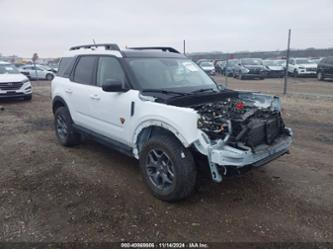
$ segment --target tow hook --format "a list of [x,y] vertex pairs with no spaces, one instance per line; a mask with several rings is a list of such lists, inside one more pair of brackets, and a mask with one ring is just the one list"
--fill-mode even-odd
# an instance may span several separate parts
[[216,164],[212,162],[211,157],[212,152],[213,148],[212,146],[209,146],[208,151],[208,161],[209,165],[212,178],[213,181],[218,183],[222,182],[222,177],[217,168]]

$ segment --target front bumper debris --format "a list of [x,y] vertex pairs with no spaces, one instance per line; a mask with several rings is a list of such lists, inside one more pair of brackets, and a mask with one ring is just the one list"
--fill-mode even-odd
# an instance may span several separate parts
[[251,150],[243,150],[237,149],[227,145],[222,148],[224,149],[213,149],[211,152],[211,161],[216,164],[222,166],[232,166],[241,167],[250,165],[259,166],[263,165],[287,152],[292,141],[291,136],[285,135],[276,139],[273,145],[259,145],[253,153]]
[[222,182],[222,176],[220,173],[220,169],[224,169],[225,175],[228,167],[241,168],[246,166],[250,166],[257,167],[262,166],[284,154],[289,152],[289,148],[292,142],[292,136],[293,134],[291,128],[286,128],[286,133],[275,139],[274,143],[270,145],[264,144],[257,146],[254,151],[250,148],[245,148],[239,149],[225,144],[225,141],[221,141],[216,144],[210,144],[207,146],[203,146],[204,140],[200,144],[196,144],[197,149],[202,152],[205,150],[207,156],[212,178],[216,182]]

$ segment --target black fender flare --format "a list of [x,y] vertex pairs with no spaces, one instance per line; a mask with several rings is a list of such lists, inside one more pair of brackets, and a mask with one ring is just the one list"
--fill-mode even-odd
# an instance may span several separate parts
[[54,97],[54,98],[52,102],[52,110],[54,114],[55,112],[57,108],[57,107],[62,106],[66,107],[68,110],[69,111],[68,105],[67,104],[63,98],[59,96],[58,96]]

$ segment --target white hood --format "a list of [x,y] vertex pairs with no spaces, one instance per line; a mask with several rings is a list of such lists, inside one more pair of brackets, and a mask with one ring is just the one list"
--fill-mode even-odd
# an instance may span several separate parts
[[298,67],[311,68],[317,68],[317,64],[297,64]]
[[281,66],[267,66],[270,70],[277,71],[283,70],[285,69]]
[[216,69],[212,66],[201,66],[202,69],[207,71]]
[[9,82],[19,82],[24,81],[29,79],[24,75],[19,73],[17,74],[0,74],[0,83]]

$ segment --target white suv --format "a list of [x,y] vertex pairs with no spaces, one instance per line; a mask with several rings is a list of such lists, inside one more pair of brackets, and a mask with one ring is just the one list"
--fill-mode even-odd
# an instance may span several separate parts
[[46,80],[50,81],[54,79],[55,75],[49,68],[45,67],[42,65],[38,65],[28,64],[30,65],[26,65],[19,68],[20,72],[26,75],[29,79],[36,80]]
[[317,64],[307,58],[292,58],[289,60],[288,73],[290,74],[294,76],[294,77],[303,76],[316,76],[317,68]]
[[121,51],[116,44],[95,44],[73,47],[67,52],[61,60],[58,74],[52,82],[52,100],[56,134],[60,143],[66,146],[73,146],[79,143],[83,137],[89,137],[138,159],[145,181],[154,195],[162,200],[173,201],[187,197],[195,187],[198,158],[206,158],[206,165],[214,182],[222,182],[222,177],[231,172],[237,172],[242,169],[260,166],[288,152],[292,139],[292,131],[286,128],[281,117],[279,98],[256,93],[233,91],[218,85],[196,64],[174,49],[165,47],[133,48]]
[[30,82],[27,77],[19,72],[15,66],[9,63],[0,61],[0,99],[3,98],[23,98],[27,100],[31,100],[32,96],[32,87]]

